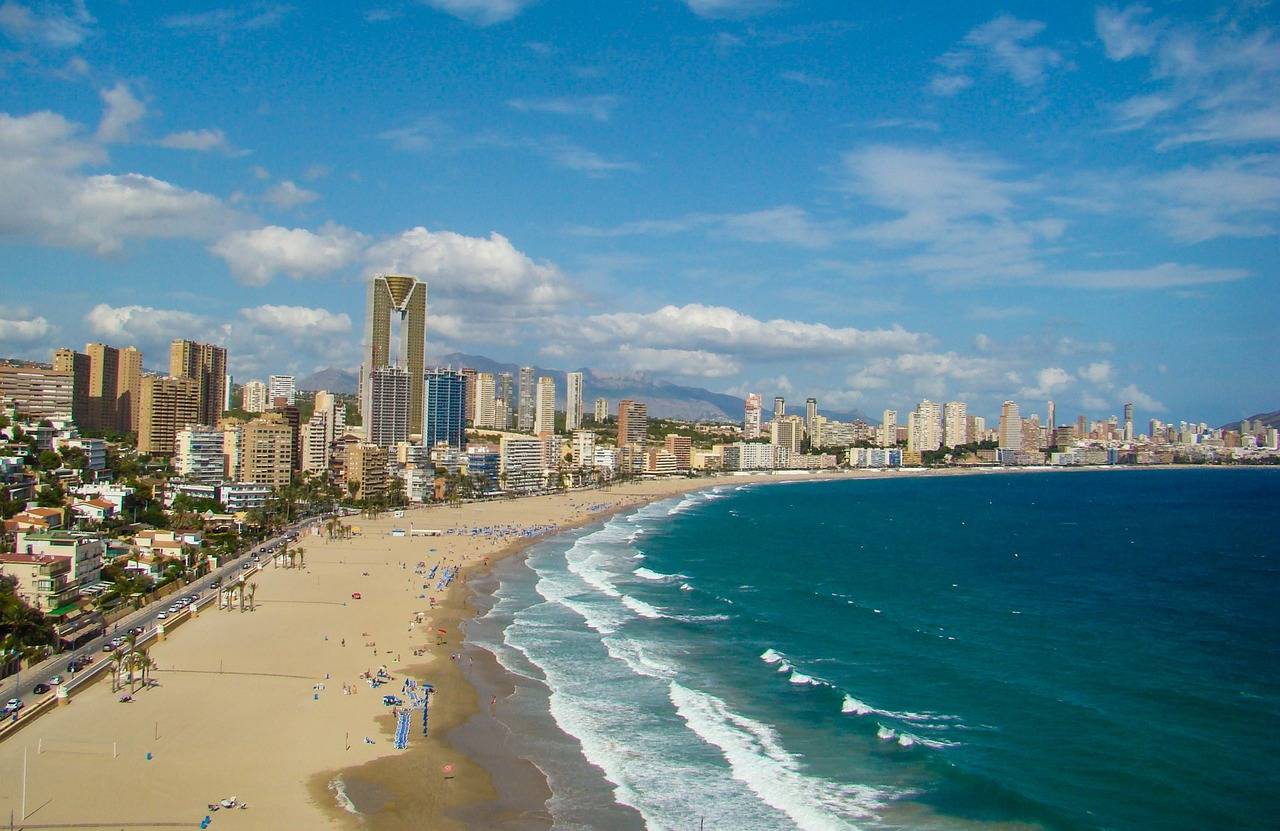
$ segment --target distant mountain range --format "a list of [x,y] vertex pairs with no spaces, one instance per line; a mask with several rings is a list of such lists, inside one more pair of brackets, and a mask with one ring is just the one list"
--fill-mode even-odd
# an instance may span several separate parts
[[[1273,427],[1280,428],[1280,410],[1267,413],[1254,414],[1246,419],[1251,422],[1259,420],[1267,427]],[[1227,429],[1237,430],[1241,428],[1242,421],[1236,421],[1223,426]]]
[[[717,420],[737,422],[742,419],[744,400],[732,395],[714,392],[703,388],[676,384],[642,373],[612,374],[584,367],[584,405],[589,412],[596,398],[609,399],[611,413],[615,411],[617,400],[627,398],[643,401],[652,417],[692,420]],[[355,393],[358,380],[358,373],[332,368],[327,368],[300,379],[297,386],[302,390],[326,390],[339,393]],[[486,357],[461,353],[451,353],[437,358],[438,365],[473,368],[479,371],[495,373],[511,372],[518,388],[519,365],[498,362]],[[561,407],[566,387],[565,370],[534,367],[535,377],[550,376],[555,379]],[[845,420],[861,417],[858,413],[839,413],[822,410],[824,416]],[[788,407],[788,412],[803,415],[802,407]],[[771,401],[766,401],[766,419],[771,411]]]

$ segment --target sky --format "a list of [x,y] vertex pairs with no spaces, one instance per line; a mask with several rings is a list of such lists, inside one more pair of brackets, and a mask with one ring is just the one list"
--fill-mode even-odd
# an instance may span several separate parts
[[428,351],[478,353],[502,361],[653,376],[725,392],[817,398],[823,410],[908,411],[921,399],[968,401],[972,413],[994,417],[1005,398],[1041,414],[1052,397],[1062,420],[1108,417],[1133,401],[1138,420],[1223,422],[1280,406],[1277,233],[1280,228],[1280,15],[1268,2],[864,4],[794,0],[431,0],[368,4],[204,4],[6,0],[0,6],[0,356],[49,359],[52,348],[95,341],[143,348],[147,367],[161,369],[173,336],[225,343],[236,380],[359,365],[366,277],[385,270],[413,274],[429,282]]

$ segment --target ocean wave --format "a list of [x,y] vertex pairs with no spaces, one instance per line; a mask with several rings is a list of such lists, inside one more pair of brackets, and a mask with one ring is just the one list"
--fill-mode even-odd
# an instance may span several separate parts
[[675,615],[674,619],[684,622],[696,623],[707,622],[724,622],[732,619],[732,615],[720,614],[710,614],[706,615]]
[[893,795],[889,792],[865,786],[843,784],[804,773],[799,758],[784,748],[773,728],[730,710],[724,701],[710,694],[685,687],[672,680],[669,686],[670,699],[691,730],[706,742],[718,748],[730,766],[734,778],[744,783],[762,801],[784,814],[802,831],[852,831],[856,828],[849,819],[873,817]]
[[791,684],[799,685],[822,686],[832,686],[827,682],[797,671],[793,671],[788,679]]
[[666,574],[654,571],[644,567],[640,567],[632,571],[634,575],[643,579],[654,581],[668,581],[680,579],[684,579],[687,575],[677,574]]
[[328,789],[334,793],[336,803],[345,811],[351,814],[359,816],[360,814],[354,803],[347,794],[345,781],[340,778],[335,778],[328,783]]
[[908,732],[896,730],[880,725],[877,731],[877,736],[881,741],[895,743],[901,747],[908,748],[919,745],[936,749],[942,749],[957,746],[959,743],[936,740],[926,739]]
[[783,654],[772,648],[768,648],[759,656],[766,664],[774,664],[784,660],[786,658]]
[[902,721],[914,722],[947,721],[957,720],[955,716],[930,713],[902,712],[873,707],[845,692],[841,707],[843,713],[862,716],[871,715],[877,715]]
[[623,605],[642,617],[649,619],[659,619],[667,617],[663,612],[650,604],[636,598],[623,594],[621,598]]
[[681,583],[679,587],[681,591],[690,592],[694,590],[692,586],[686,582],[685,583]]

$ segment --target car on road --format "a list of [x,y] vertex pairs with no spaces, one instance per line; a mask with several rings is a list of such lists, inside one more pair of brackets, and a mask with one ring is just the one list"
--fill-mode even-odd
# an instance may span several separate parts
[[241,566],[242,571],[243,570],[247,570],[251,568],[251,564],[250,563],[246,563]]
[[144,634],[144,629],[141,627],[134,627],[131,631],[132,634],[136,636],[140,636]]
[[168,612],[160,611],[156,616],[156,620],[165,620],[168,616]]
[[4,707],[4,714],[7,715],[19,710],[24,706],[20,699],[16,698],[10,698]]
[[190,594],[187,599],[192,603],[197,602],[199,598],[199,594]]
[[112,652],[115,648],[115,644],[109,642],[102,645],[102,651],[108,653]]
[[48,693],[50,689],[50,685],[43,683],[37,683],[32,689],[33,695],[42,695]]
[[218,589],[221,585],[221,579],[215,579],[211,584],[211,589]]
[[54,675],[49,679],[48,683],[55,686],[62,683],[63,679],[60,675]]

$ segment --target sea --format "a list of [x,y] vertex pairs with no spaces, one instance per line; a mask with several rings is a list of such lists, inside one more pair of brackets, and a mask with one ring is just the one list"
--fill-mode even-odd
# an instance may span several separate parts
[[510,750],[533,761],[549,779],[555,827],[569,829],[946,829],[1277,829],[1280,818],[1280,469],[1172,469],[931,476],[740,485],[727,478],[700,492],[652,504],[544,542],[499,565],[491,608],[472,623],[467,637],[492,652],[519,683],[496,712],[511,730]]

